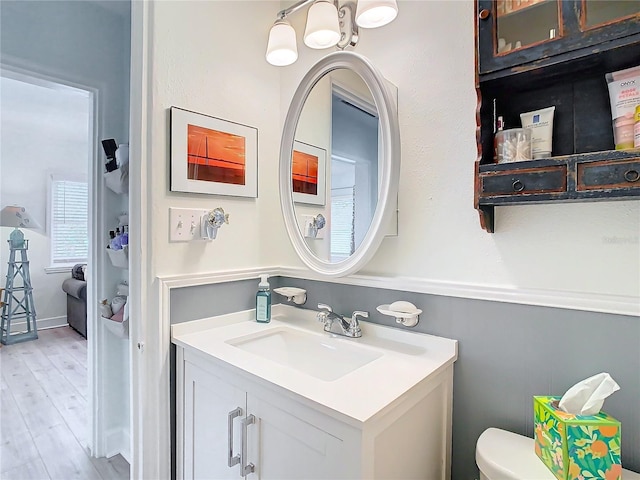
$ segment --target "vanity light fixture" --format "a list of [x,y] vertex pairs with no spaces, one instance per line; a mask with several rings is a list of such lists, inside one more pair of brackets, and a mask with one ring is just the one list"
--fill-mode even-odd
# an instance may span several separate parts
[[375,28],[383,26],[391,22],[396,18],[398,11],[396,0],[358,0],[356,15],[356,23],[363,28]]
[[292,26],[286,21],[283,19],[276,21],[270,32],[267,49],[266,58],[269,63],[275,66],[286,66],[292,64],[297,60],[298,56],[296,41],[296,33]]
[[358,26],[365,28],[374,28],[383,26],[395,19],[398,11],[396,0],[357,0],[357,4],[353,1],[347,1],[340,5],[338,0],[301,0],[276,14],[278,18],[270,30],[266,54],[266,58],[269,63],[276,66],[286,66],[295,62],[298,56],[295,30],[285,18],[310,4],[307,15],[307,20],[303,38],[306,46],[315,49],[323,49],[335,46],[342,51],[349,46],[354,47],[358,41]]
[[329,48],[336,45],[341,38],[340,23],[338,16],[338,10],[335,4],[327,0],[316,0],[309,8],[304,36],[304,43],[309,47],[315,49],[320,49]]

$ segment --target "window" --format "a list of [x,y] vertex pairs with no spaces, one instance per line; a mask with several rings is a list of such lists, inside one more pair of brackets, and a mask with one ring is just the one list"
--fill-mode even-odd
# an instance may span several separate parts
[[331,261],[335,262],[344,260],[354,253],[355,249],[354,228],[355,187],[348,188],[332,189],[331,194],[331,236],[330,240],[331,256]]
[[51,267],[67,266],[79,263],[87,262],[88,256],[88,185],[86,181],[74,181],[58,179],[51,177],[49,210],[51,251]]

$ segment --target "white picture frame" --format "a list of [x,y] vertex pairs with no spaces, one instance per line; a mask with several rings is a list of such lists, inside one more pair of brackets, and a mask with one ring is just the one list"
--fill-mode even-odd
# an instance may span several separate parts
[[256,128],[171,106],[170,112],[171,166],[170,191],[177,192],[248,197],[256,198],[258,194],[258,167],[257,150],[258,132]]
[[292,166],[292,185],[295,177],[294,166],[295,157],[297,152],[317,158],[317,193],[303,193],[295,190],[295,183],[292,188],[293,192],[293,202],[300,203],[325,206],[326,202],[326,150],[300,141],[294,141],[291,164]]

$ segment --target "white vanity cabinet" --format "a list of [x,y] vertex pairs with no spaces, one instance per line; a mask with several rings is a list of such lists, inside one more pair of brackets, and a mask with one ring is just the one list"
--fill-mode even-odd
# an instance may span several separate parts
[[[416,385],[372,417],[363,421],[348,416],[189,347],[178,344],[176,357],[177,479],[236,479],[246,476],[247,480],[328,479],[420,478],[445,479],[450,477],[450,439],[453,365],[449,365],[429,379]],[[385,377],[370,385],[371,393],[385,388]],[[229,457],[243,456],[241,462],[230,467]],[[253,471],[243,474],[241,468],[253,464]],[[237,418],[231,418],[238,408],[242,413]],[[246,454],[242,454],[242,441],[246,441]],[[245,427],[241,424],[248,419],[255,421]]]
[[[334,430],[333,435],[310,423],[313,419],[303,413],[286,411],[288,402],[278,405],[278,397],[268,397],[275,405],[251,391],[247,391],[230,384],[201,362],[191,359],[188,352],[183,363],[183,388],[178,388],[178,397],[184,399],[183,408],[177,419],[184,418],[178,445],[183,442],[182,462],[178,462],[178,478],[191,479],[237,479],[243,476],[242,469],[252,465],[252,472],[247,471],[247,479],[327,479],[354,478],[357,473],[353,469],[345,468],[347,459],[344,442],[334,435],[342,433]],[[246,444],[246,458],[241,457],[243,437]],[[238,458],[235,462],[229,460],[234,457]],[[251,416],[252,424],[246,420]]]

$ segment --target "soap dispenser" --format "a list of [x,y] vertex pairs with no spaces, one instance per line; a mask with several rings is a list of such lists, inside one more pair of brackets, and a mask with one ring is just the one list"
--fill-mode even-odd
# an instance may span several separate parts
[[261,275],[261,280],[258,287],[258,291],[256,295],[256,321],[260,323],[269,323],[271,319],[271,299],[270,286],[267,280],[269,275],[265,275]]

